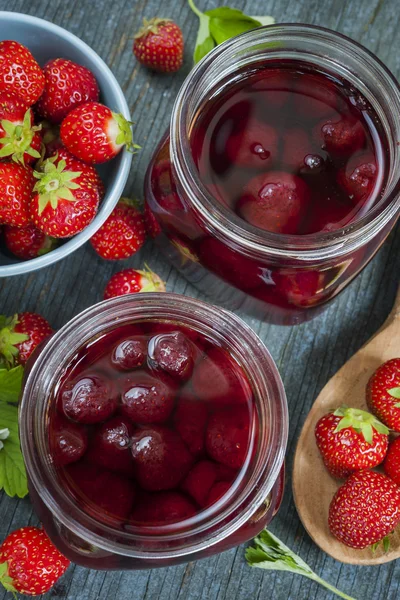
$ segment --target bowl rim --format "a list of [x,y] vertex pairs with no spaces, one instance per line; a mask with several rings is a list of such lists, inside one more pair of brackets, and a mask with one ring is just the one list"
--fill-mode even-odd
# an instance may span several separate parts
[[[42,256],[29,260],[7,265],[0,265],[0,278],[5,277],[26,274],[51,265],[71,254],[89,240],[105,221],[113,210],[123,192],[124,187],[128,178],[132,161],[132,154],[123,149],[119,168],[111,191],[106,196],[95,218],[85,229],[61,246]],[[126,99],[118,82],[111,70],[101,57],[87,44],[75,35],[64,28],[41,18],[16,12],[0,11],[0,21],[7,21],[13,20],[22,23],[28,23],[46,30],[51,31],[75,46],[89,57],[105,74],[116,96],[116,108],[127,120],[131,120],[130,113]]]

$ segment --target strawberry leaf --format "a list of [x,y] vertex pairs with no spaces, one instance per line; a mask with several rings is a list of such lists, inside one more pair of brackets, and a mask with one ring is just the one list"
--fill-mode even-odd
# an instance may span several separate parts
[[312,571],[308,564],[303,561],[300,557],[293,552],[274,535],[269,530],[263,530],[253,541],[255,546],[247,548],[245,555],[249,566],[264,569],[286,571],[304,576],[318,583],[328,589],[333,593],[347,600],[353,600],[355,599],[340,591],[333,586],[322,579]]
[[373,442],[373,438],[374,430],[381,434],[385,435],[389,435],[389,429],[374,416],[370,413],[359,409],[351,408],[344,405],[334,411],[333,414],[336,416],[342,417],[335,428],[334,433],[337,433],[346,428],[352,427],[357,433],[361,433],[367,443],[372,444]]
[[20,446],[18,427],[18,411],[17,407],[4,403],[0,403],[0,427],[9,429],[9,435],[3,442],[3,447],[0,451],[0,489],[4,489],[5,493],[11,497],[16,496],[22,498],[28,494],[27,479],[24,462]]
[[393,397],[397,399],[400,399],[400,387],[395,387],[388,390],[387,390],[389,394]]
[[[19,399],[19,395],[22,387],[23,371],[23,366],[18,366],[9,370],[4,368],[0,370],[0,403],[17,403]],[[4,426],[0,421],[0,427]]]
[[274,22],[273,17],[252,17],[245,14],[240,10],[228,7],[221,7],[207,11],[203,13],[196,7],[193,0],[188,0],[189,6],[199,19],[199,27],[194,54],[194,60],[195,64],[200,61],[203,57],[217,45],[241,33],[258,27],[262,25],[270,24]]

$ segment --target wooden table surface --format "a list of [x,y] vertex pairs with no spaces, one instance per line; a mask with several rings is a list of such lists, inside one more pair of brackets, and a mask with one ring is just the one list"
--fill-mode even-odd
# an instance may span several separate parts
[[[400,232],[398,227],[371,263],[324,314],[308,324],[291,328],[277,327],[244,317],[267,345],[277,363],[287,391],[290,415],[290,438],[287,455],[288,478],[282,507],[270,528],[288,545],[302,556],[318,574],[351,596],[365,600],[396,599],[400,593],[400,566],[395,561],[381,567],[357,568],[339,563],[320,552],[304,531],[295,510],[291,490],[290,472],[297,438],[308,411],[321,388],[345,361],[379,328],[391,308],[399,281],[400,263]],[[145,169],[155,146],[167,125],[176,93],[191,67],[198,21],[182,0],[0,0],[0,9],[22,12],[44,18],[70,30],[94,48],[112,69],[125,93],[135,122],[135,139],[143,148],[135,159],[126,191],[130,195],[141,198]],[[105,573],[72,566],[51,593],[41,597],[74,600],[239,600],[323,600],[333,597],[317,584],[296,575],[248,568],[244,560],[244,547],[240,547],[198,562],[159,570]],[[103,262],[87,244],[67,259],[47,269],[25,276],[0,280],[0,312],[9,314],[28,310],[43,313],[56,329],[87,307],[101,300],[104,286],[111,274],[129,265],[139,267],[145,261],[166,280],[168,290],[197,297],[198,293],[166,262],[149,241],[141,252],[131,260],[115,263]],[[399,4],[396,0],[233,0],[234,6],[254,15],[272,14],[278,22],[305,22],[335,29],[359,41],[379,56],[396,75],[400,76],[400,49]],[[184,67],[175,75],[156,75],[137,65],[131,53],[133,36],[143,18],[157,16],[172,17],[182,28],[187,41]],[[17,527],[38,522],[28,499],[16,500],[3,495],[0,499],[0,540]],[[216,0],[198,0],[199,7],[204,10],[223,4]],[[0,599],[11,596],[0,591]]]

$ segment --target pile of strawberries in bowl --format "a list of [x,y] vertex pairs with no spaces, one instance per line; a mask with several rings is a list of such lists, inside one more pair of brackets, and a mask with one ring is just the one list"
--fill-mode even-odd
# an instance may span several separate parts
[[114,112],[99,101],[100,91],[95,77],[89,69],[65,58],[50,59],[42,69],[28,49],[17,41],[0,41],[0,235],[2,252],[23,260],[30,260],[50,251],[62,241],[81,232],[94,220],[104,195],[104,184],[95,166],[113,159],[125,147],[132,152],[137,147],[132,140],[131,123],[121,114]]

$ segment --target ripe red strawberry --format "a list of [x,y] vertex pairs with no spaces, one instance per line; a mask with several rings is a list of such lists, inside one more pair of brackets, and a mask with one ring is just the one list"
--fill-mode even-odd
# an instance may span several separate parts
[[0,547],[0,581],[8,592],[21,593],[34,596],[43,594],[49,591],[60,577],[65,573],[70,564],[69,560],[61,554],[48,537],[45,531],[36,527],[30,526],[21,528],[9,534]]
[[383,423],[396,432],[400,432],[400,358],[393,358],[380,366],[371,377],[367,385],[366,396],[368,407]]
[[57,58],[49,61],[44,67],[43,70],[45,78],[45,89],[37,105],[38,114],[54,123],[60,123],[68,114],[72,109],[86,102],[97,102],[99,98],[99,90],[97,82],[94,76],[90,70],[70,60],[62,58]]
[[138,61],[145,66],[156,71],[167,72],[176,72],[181,68],[183,61],[184,42],[182,32],[179,26],[169,19],[164,19],[154,18],[149,20],[143,19],[143,26],[135,36],[133,47],[133,52]]
[[5,226],[3,231],[4,235],[4,239],[7,249],[16,256],[24,260],[29,260],[45,254],[54,249],[57,243],[55,239],[45,235],[46,234],[36,228],[32,223],[25,227]]
[[389,444],[389,448],[384,461],[383,465],[383,469],[386,475],[392,479],[396,484],[400,486],[400,437],[398,437]]
[[330,504],[328,522],[331,533],[341,542],[350,547],[360,549],[373,545],[386,537],[398,524],[400,520],[400,488],[386,476],[373,471],[360,471],[352,475],[337,491]]
[[43,92],[45,84],[45,78],[43,72],[31,53],[28,49],[21,44],[15,41],[4,40],[0,42],[0,90],[8,92],[12,92],[18,95],[28,106],[32,106],[39,98]]
[[111,278],[106,286],[104,294],[104,299],[107,299],[118,296],[143,292],[165,292],[165,284],[157,275],[148,268],[141,270],[136,270],[132,268],[115,273]]
[[95,169],[74,158],[68,151],[61,149],[57,155],[44,161],[39,172],[34,172],[38,180],[34,188],[34,193],[30,205],[30,217],[35,226],[48,235],[57,238],[65,238],[73,236],[86,228],[96,215],[98,206],[104,192],[104,187]]
[[9,318],[0,315],[0,354],[5,360],[7,364],[11,366],[15,363],[24,365],[37,346],[50,335],[54,332],[48,322],[41,315],[34,313],[24,312]]
[[30,221],[29,212],[29,205],[35,181],[32,169],[15,163],[0,163],[0,224],[15,225],[13,226],[23,227],[28,225]]
[[65,147],[76,157],[89,164],[98,164],[106,162],[117,156],[124,146],[131,152],[140,147],[132,142],[131,122],[127,121],[122,114],[114,113],[107,107],[97,102],[87,102],[72,110],[62,122],[60,131],[61,139]]
[[148,236],[154,239],[160,234],[162,230],[159,224],[149,206],[145,200],[144,207],[144,211],[143,215],[146,232]]
[[315,426],[315,436],[317,445],[327,469],[334,477],[345,478],[357,471],[375,467],[383,461],[388,447],[388,428],[368,412],[344,406],[323,416]]
[[128,258],[132,256],[143,246],[145,239],[145,228],[142,214],[138,210],[135,202],[127,198],[121,198],[116,207],[106,221],[92,237],[90,241],[94,249],[102,258],[110,260],[116,260]]
[[39,133],[40,127],[32,126],[32,111],[28,108],[22,120],[17,121],[3,120],[0,121],[0,158],[10,158],[15,162],[21,163],[22,165],[35,163],[40,157],[41,143],[42,139]]
[[[29,109],[28,105],[22,101],[20,97],[12,91],[3,90],[0,84],[0,137],[4,135],[4,130],[1,126],[1,121],[5,120],[17,124],[21,124],[23,121],[26,113]],[[33,124],[33,116],[31,112],[31,124]]]

